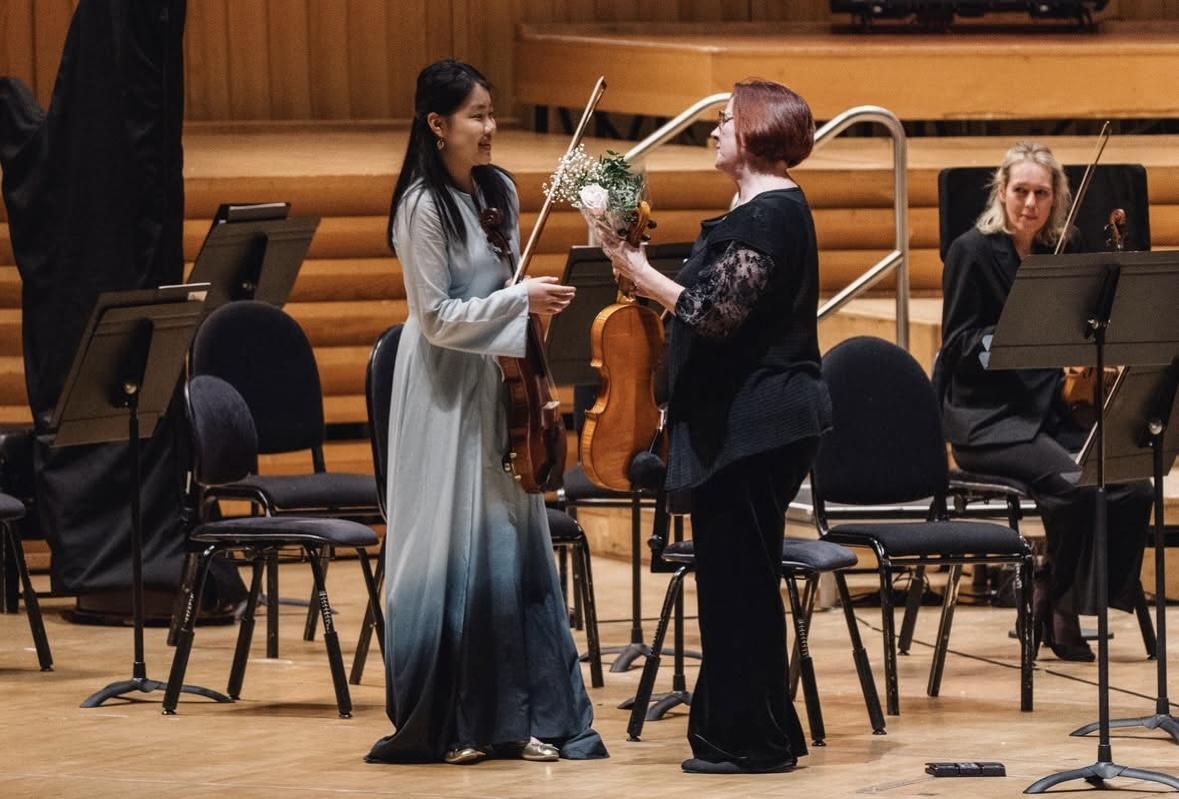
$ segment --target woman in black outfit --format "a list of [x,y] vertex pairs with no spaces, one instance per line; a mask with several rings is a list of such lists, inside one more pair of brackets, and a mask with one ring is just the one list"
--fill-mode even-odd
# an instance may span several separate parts
[[673,314],[668,356],[670,449],[667,488],[690,498],[703,660],[691,707],[689,738],[694,756],[683,763],[684,771],[718,773],[783,771],[807,752],[799,721],[785,689],[786,647],[783,603],[779,592],[785,511],[811,465],[819,436],[830,426],[830,400],[821,381],[816,325],[818,283],[816,242],[811,213],[801,189],[787,172],[811,153],[815,125],[806,102],[784,86],[752,79],[738,84],[711,137],[716,140],[716,167],[736,182],[738,204],[726,215],[705,221],[691,254],[674,282],[651,267],[642,249],[631,247],[599,223],[599,232],[618,272],[634,281],[640,295],[655,299]]
[[[941,399],[943,427],[957,463],[966,470],[1015,478],[1029,485],[1045,526],[1049,570],[1037,574],[1035,602],[1038,635],[1062,660],[1093,660],[1093,652],[1082,637],[1077,615],[1097,613],[1092,568],[1094,488],[1075,485],[1081,474],[1072,454],[1080,449],[1087,431],[1077,426],[1060,398],[1061,370],[985,370],[991,338],[1022,259],[1032,253],[1051,253],[1063,233],[1070,197],[1066,176],[1052,153],[1041,145],[1023,142],[1009,150],[993,179],[988,206],[972,229],[955,240],[947,253],[943,273],[943,344],[933,378]],[[1132,611],[1139,589],[1139,575],[1152,494],[1148,482],[1108,486],[1109,606]]]

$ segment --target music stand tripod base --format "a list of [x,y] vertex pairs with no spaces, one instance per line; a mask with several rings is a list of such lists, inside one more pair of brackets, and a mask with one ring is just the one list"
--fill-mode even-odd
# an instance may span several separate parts
[[1039,794],[1060,783],[1073,780],[1083,780],[1097,787],[1105,787],[1105,781],[1118,777],[1159,783],[1179,790],[1179,779],[1160,773],[1120,765],[1110,762],[1100,761],[1087,767],[1058,773],[1040,779],[1025,789],[1024,794]]
[[[80,708],[92,708],[100,706],[106,701],[136,692],[149,693],[155,691],[165,691],[166,683],[144,677],[135,677],[128,680],[114,682],[94,693],[81,703]],[[182,692],[206,697],[220,703],[233,703],[233,699],[217,691],[199,686],[184,685],[180,688]],[[165,715],[174,715],[176,711],[165,711]]]

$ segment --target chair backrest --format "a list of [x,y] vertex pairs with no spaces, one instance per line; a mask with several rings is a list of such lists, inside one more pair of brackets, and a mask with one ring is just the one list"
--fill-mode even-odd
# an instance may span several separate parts
[[[1124,247],[1128,250],[1150,250],[1151,241],[1146,169],[1140,164],[1104,164],[1096,168],[1082,205],[1079,209],[1075,224],[1080,233],[1081,244],[1077,251],[1099,251],[1104,249],[1105,229],[1111,209],[1122,208],[1127,212]],[[941,256],[944,260],[949,247],[955,238],[970,229],[984,209],[989,195],[989,182],[995,169],[983,167],[960,167],[941,170],[939,174],[939,219]],[[1080,185],[1086,167],[1079,165],[1069,165],[1064,167],[1074,194]]]
[[948,486],[948,469],[936,399],[929,379],[913,356],[894,344],[875,337],[857,337],[842,342],[823,356],[822,375],[829,389],[833,408],[833,429],[822,438],[814,467],[814,492],[820,500],[855,505],[891,504],[944,495]]
[[203,486],[222,485],[240,480],[257,469],[257,435],[250,411],[244,399],[228,382],[212,375],[198,375],[191,378],[186,385],[186,397],[190,427],[192,432],[194,461],[193,476],[197,483]]
[[386,477],[387,473],[389,417],[393,374],[403,325],[398,324],[386,329],[378,338],[372,349],[366,370],[365,393],[378,498],[382,514],[387,517],[386,500]]
[[279,308],[258,301],[237,301],[225,304],[211,313],[199,327],[193,343],[190,372],[194,375],[214,375],[230,383],[244,399],[252,414],[257,431],[258,453],[287,452],[321,448],[324,438],[324,411],[319,373],[310,343],[298,324]]

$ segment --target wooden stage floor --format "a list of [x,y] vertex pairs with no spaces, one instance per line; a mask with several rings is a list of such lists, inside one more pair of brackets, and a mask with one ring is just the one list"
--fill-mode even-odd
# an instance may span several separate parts
[[[337,719],[322,644],[301,641],[301,610],[284,607],[281,660],[252,659],[247,673],[243,700],[233,705],[184,702],[177,717],[160,716],[158,693],[143,700],[83,711],[77,704],[90,692],[129,673],[130,629],[70,626],[55,613],[66,601],[48,600],[48,630],[57,666],[53,673],[38,673],[24,615],[0,615],[0,732],[0,797],[25,797],[289,797],[582,797],[631,796],[740,798],[798,795],[833,797],[878,794],[889,797],[1014,797],[1040,775],[1093,762],[1097,742],[1068,737],[1069,730],[1095,718],[1095,666],[1063,663],[1046,653],[1037,664],[1035,712],[1023,715],[1018,708],[1016,643],[1006,637],[1013,611],[963,606],[958,613],[940,699],[923,695],[937,613],[924,610],[912,656],[901,659],[902,716],[889,719],[887,736],[871,735],[857,685],[840,613],[817,613],[811,638],[828,733],[827,747],[813,749],[792,774],[745,776],[684,775],[677,764],[688,755],[683,712],[647,725],[642,743],[625,741],[626,714],[614,707],[634,691],[639,673],[606,674],[606,687],[591,691],[597,725],[613,755],[605,761],[544,764],[497,760],[469,767],[367,765],[361,759],[374,739],[389,732],[379,659],[373,655],[363,685],[353,689],[356,712],[351,720]],[[1133,617],[1118,612],[1112,615],[1112,717],[1143,715],[1153,710],[1154,664],[1145,660]],[[595,567],[605,643],[624,643],[628,636],[628,568],[620,562],[598,557]],[[199,628],[189,674],[189,681],[220,689],[229,671],[235,627]],[[1119,763],[1179,774],[1179,747],[1159,733],[1132,731],[1114,738],[1114,756]],[[345,654],[349,662],[363,606],[358,564],[348,561],[332,568],[331,580]],[[929,760],[996,760],[1006,763],[1008,778],[935,779],[922,773]],[[171,661],[162,629],[147,632],[149,675],[165,678]],[[879,685],[881,681],[878,610],[857,611]],[[304,597],[309,586],[306,566],[283,566],[284,596]],[[645,575],[645,608],[652,614],[666,584],[665,577]],[[1122,779],[1120,797],[1152,796],[1153,787]],[[689,621],[689,645],[697,640]],[[689,684],[696,670],[689,660]]]

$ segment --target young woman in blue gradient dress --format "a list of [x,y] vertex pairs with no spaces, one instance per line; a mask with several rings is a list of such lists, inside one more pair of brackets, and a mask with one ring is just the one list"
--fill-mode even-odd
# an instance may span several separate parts
[[543,497],[525,493],[500,464],[507,438],[503,385],[496,356],[523,356],[528,313],[557,314],[570,303],[574,290],[542,276],[505,288],[510,272],[479,226],[479,210],[494,206],[502,212],[504,233],[518,251],[518,199],[510,175],[491,164],[491,142],[496,129],[487,80],[471,66],[446,59],[429,66],[419,75],[409,144],[390,208],[389,236],[403,268],[409,313],[400,341],[393,381],[389,433],[386,635],[387,711],[396,731],[374,744],[369,761],[472,763],[489,756],[545,760],[606,757],[605,747],[591,726],[592,716],[555,571]]

